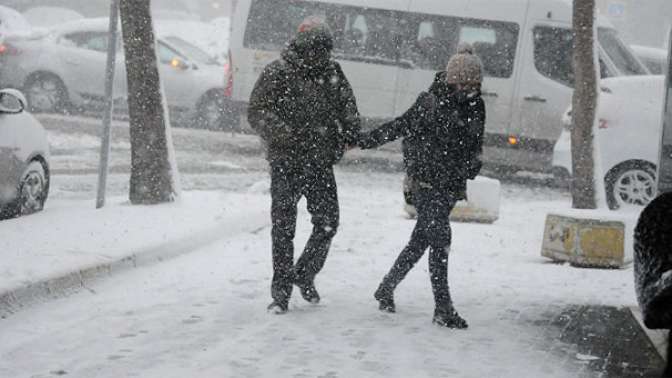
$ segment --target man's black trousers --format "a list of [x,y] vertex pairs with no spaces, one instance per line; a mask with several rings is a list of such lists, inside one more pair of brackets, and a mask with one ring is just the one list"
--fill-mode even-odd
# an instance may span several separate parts
[[[336,233],[339,223],[339,209],[336,183],[332,167],[314,167],[314,166],[283,163],[271,163],[272,227],[272,248],[274,273],[271,290],[273,299],[281,303],[287,303],[291,295],[293,282],[299,285],[311,284],[324,265],[332,240]],[[302,254],[294,267],[294,241],[296,227],[298,202],[302,197],[306,197],[308,210],[312,218],[313,230]]]

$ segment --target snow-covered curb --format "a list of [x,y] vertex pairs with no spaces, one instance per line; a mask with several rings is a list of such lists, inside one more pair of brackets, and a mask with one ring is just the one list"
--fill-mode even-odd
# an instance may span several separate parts
[[651,343],[655,348],[663,360],[667,360],[668,336],[668,332],[670,331],[657,329],[652,330],[647,328],[644,324],[642,315],[641,311],[639,307],[631,306],[629,308],[633,316],[637,321],[639,325]]
[[33,302],[85,288],[89,281],[133,267],[154,263],[196,250],[231,235],[256,231],[269,225],[260,223],[268,211],[267,196],[252,194],[248,195],[208,192],[187,192],[177,203],[155,206],[130,206],[121,198],[105,209],[95,210],[92,202],[57,201],[40,214],[0,223],[0,255],[4,261],[12,261],[0,271],[0,316],[6,316]]

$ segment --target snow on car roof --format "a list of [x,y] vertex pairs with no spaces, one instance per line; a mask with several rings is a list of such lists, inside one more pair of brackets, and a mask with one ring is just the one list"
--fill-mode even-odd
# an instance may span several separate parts
[[53,27],[52,30],[57,33],[62,34],[78,31],[104,31],[109,29],[109,18],[105,17],[99,18],[89,18],[72,21],[60,24]]
[[32,32],[32,27],[24,17],[20,13],[13,9],[5,6],[0,5],[0,36],[13,35],[30,35]]
[[82,14],[74,10],[68,8],[49,6],[39,6],[37,7],[32,7],[22,13],[24,17],[32,26],[47,27],[51,27],[55,25],[61,24],[67,21],[72,21],[85,18]]

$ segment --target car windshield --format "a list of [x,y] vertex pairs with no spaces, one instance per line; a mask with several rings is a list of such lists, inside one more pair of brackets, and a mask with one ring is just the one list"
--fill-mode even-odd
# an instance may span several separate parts
[[216,60],[204,51],[192,44],[178,37],[173,36],[165,37],[165,39],[181,51],[185,55],[197,62],[208,64],[217,64]]
[[601,28],[598,31],[598,39],[600,44],[610,59],[621,73],[626,76],[639,75],[645,75],[648,73],[646,69],[637,59],[619,38],[616,30]]

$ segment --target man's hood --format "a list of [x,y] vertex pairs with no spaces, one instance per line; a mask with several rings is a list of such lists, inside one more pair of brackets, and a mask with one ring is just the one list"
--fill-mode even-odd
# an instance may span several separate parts
[[330,54],[333,48],[333,36],[330,30],[327,27],[322,26],[299,32],[289,43],[281,55],[283,59],[293,66],[299,68],[302,66],[303,58],[302,54],[312,49],[322,49],[326,51]]

